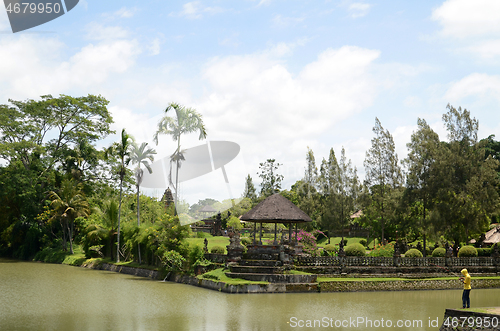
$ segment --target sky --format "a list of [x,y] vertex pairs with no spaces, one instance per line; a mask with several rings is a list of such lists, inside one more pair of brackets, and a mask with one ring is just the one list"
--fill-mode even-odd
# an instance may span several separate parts
[[[203,117],[210,141],[233,141],[241,147],[238,156],[225,166],[230,188],[225,185],[221,170],[182,183],[181,196],[191,204],[208,197],[220,200],[242,195],[246,175],[250,174],[259,189],[259,163],[274,159],[281,164],[279,172],[284,176],[283,189],[287,189],[304,176],[307,148],[312,148],[318,167],[332,147],[339,158],[342,146],[360,175],[364,176],[363,160],[370,146],[376,117],[393,136],[399,159],[406,157],[408,143],[419,118],[424,118],[439,135],[441,140],[446,140],[446,132],[441,119],[448,104],[468,109],[479,122],[479,139],[494,134],[500,140],[500,0],[397,1],[269,0],[152,1],[113,0],[99,1],[81,0],[74,9],[53,21],[22,32],[12,33],[5,8],[0,5],[0,104],[7,104],[9,99],[19,100],[36,99],[45,94],[80,96],[91,94],[101,95],[110,101],[108,108],[116,122],[111,127],[119,134],[123,127],[140,142],[147,142],[158,151],[157,160],[170,155],[177,146],[169,136],[161,136],[157,146],[152,138],[167,105],[172,102],[196,109]],[[187,149],[207,142],[199,140],[196,133],[181,138],[182,147]],[[100,142],[99,148],[107,146],[119,137],[115,134]],[[145,193],[158,196],[164,191],[144,189]]]

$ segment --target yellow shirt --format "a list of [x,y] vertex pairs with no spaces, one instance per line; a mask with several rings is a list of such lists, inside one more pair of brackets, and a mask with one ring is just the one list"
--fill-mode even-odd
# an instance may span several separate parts
[[464,284],[464,290],[470,290],[471,288],[471,276],[467,273],[465,276],[465,278],[463,282]]

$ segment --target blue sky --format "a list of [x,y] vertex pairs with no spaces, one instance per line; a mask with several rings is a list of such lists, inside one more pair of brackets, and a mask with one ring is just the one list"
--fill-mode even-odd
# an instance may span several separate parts
[[[152,135],[166,105],[173,101],[196,109],[203,115],[210,140],[230,140],[241,145],[240,156],[226,168],[234,196],[242,194],[245,174],[251,174],[257,186],[260,182],[257,173],[259,163],[271,157],[283,164],[281,171],[285,178],[284,189],[303,176],[307,146],[314,151],[318,165],[332,147],[338,156],[343,145],[362,177],[364,173],[363,161],[370,144],[375,117],[393,134],[400,159],[406,157],[406,146],[419,117],[426,119],[445,141],[446,135],[441,119],[448,103],[467,108],[480,122],[480,139],[494,133],[500,140],[500,2],[495,0],[401,1],[299,1],[270,0],[212,1],[81,1],[73,10],[53,21],[26,31],[12,34],[4,7],[0,8],[0,103],[7,103],[9,98],[20,100],[35,99],[44,94],[68,94],[73,96],[100,94],[109,99],[117,133],[124,127],[140,141],[152,142]],[[188,182],[183,186],[183,195],[191,203],[209,196],[221,199],[228,196],[221,173]],[[158,146],[159,158],[168,155],[175,147],[170,138],[162,137]],[[201,144],[195,134],[183,138],[183,146],[187,148]],[[101,144],[106,145],[118,138],[113,135]]]

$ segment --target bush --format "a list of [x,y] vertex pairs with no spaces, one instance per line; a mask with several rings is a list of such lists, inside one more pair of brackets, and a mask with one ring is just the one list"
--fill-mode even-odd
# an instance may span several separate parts
[[423,257],[422,253],[417,249],[412,249],[408,250],[405,254],[405,257]]
[[223,254],[225,253],[225,249],[221,246],[213,246],[210,251],[213,254]]
[[478,256],[478,252],[476,248],[472,246],[464,246],[460,248],[458,253],[458,257],[476,257]]
[[354,244],[347,245],[345,248],[345,252],[347,256],[365,256],[365,247],[362,245],[358,243],[352,243]]
[[325,246],[323,251],[325,256],[335,256],[335,255],[338,251],[339,250],[338,246],[337,246],[333,244],[329,244]]
[[[348,240],[346,237],[345,239],[343,239],[344,248],[346,245],[347,247]],[[341,240],[342,242],[342,239]],[[340,245],[340,242],[339,243]]]
[[390,243],[386,245],[377,245],[369,254],[369,256],[376,257],[392,257],[394,254],[394,244]]
[[206,238],[205,233],[203,231],[200,231],[196,232],[196,238]]
[[432,257],[445,257],[446,252],[445,248],[439,247],[437,248],[435,248],[432,252]]
[[243,244],[245,246],[250,245],[248,244],[252,244],[253,240],[248,237],[241,237],[240,241],[242,245]]
[[477,248],[478,256],[483,257],[491,256],[491,249],[489,248]]
[[360,239],[359,242],[360,244],[366,247],[367,245],[367,240],[365,239]]

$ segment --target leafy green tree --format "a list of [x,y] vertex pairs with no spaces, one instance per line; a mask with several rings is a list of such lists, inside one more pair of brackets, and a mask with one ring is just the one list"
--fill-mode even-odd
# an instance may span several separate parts
[[437,165],[436,170],[439,174],[436,208],[439,215],[441,229],[447,236],[455,241],[455,245],[462,241],[466,241],[472,237],[478,236],[486,230],[490,222],[490,215],[498,210],[498,188],[499,182],[496,170],[500,164],[491,156],[485,159],[485,142],[478,142],[477,133],[479,125],[477,120],[471,117],[468,110],[447,105],[448,112],[443,115],[443,120],[448,132],[449,143],[444,144],[443,152]]
[[[180,166],[180,162],[184,159],[181,149],[181,136],[188,133],[199,132],[199,140],[205,139],[207,135],[205,127],[203,123],[202,116],[195,109],[187,108],[176,103],[170,103],[165,110],[166,117],[165,115],[158,124],[158,128],[154,136],[155,143],[158,144],[158,135],[163,134],[170,135],[175,142],[177,142],[177,148],[171,156],[171,163],[175,163],[176,165],[175,201],[178,202],[178,171]],[[174,110],[176,114],[175,118],[168,116],[169,111]]]
[[407,189],[405,194],[412,209],[411,215],[416,215],[413,219],[416,222],[410,226],[416,227],[423,236],[424,256],[426,256],[426,242],[427,236],[431,227],[431,220],[428,216],[429,211],[433,206],[436,194],[436,185],[439,181],[434,170],[435,166],[440,154],[440,150],[441,146],[438,135],[432,130],[425,120],[418,118],[418,130],[411,135],[411,142],[407,144],[408,151],[408,156],[403,162],[406,166],[408,170],[407,178]]
[[258,174],[262,181],[261,184],[261,191],[260,193],[262,197],[267,197],[274,194],[275,190],[281,190],[281,183],[283,179],[283,175],[277,173],[277,171],[281,165],[274,160],[276,159],[268,159],[267,161],[259,164],[260,172]]
[[392,135],[382,127],[380,121],[376,117],[373,131],[375,135],[371,142],[373,144],[366,154],[364,164],[366,172],[365,179],[366,185],[370,187],[373,211],[372,221],[379,222],[382,242],[384,243],[386,222],[394,212],[394,204],[390,202],[394,196],[391,194],[391,190],[402,187],[403,177],[402,172],[398,163],[398,158],[395,150],[395,146]]
[[77,217],[86,217],[90,214],[89,205],[82,190],[82,184],[78,183],[73,180],[66,180],[61,183],[61,189],[59,193],[53,192],[54,191],[49,192],[50,206],[52,209],[52,217],[61,220],[63,231],[63,243],[65,251],[66,249],[66,238],[68,238],[70,245],[70,253],[73,254],[73,244],[74,222]]
[[252,201],[256,201],[257,200],[257,196],[256,189],[253,183],[252,177],[248,174],[245,181],[245,188],[243,194],[243,198],[248,198],[252,200]]

